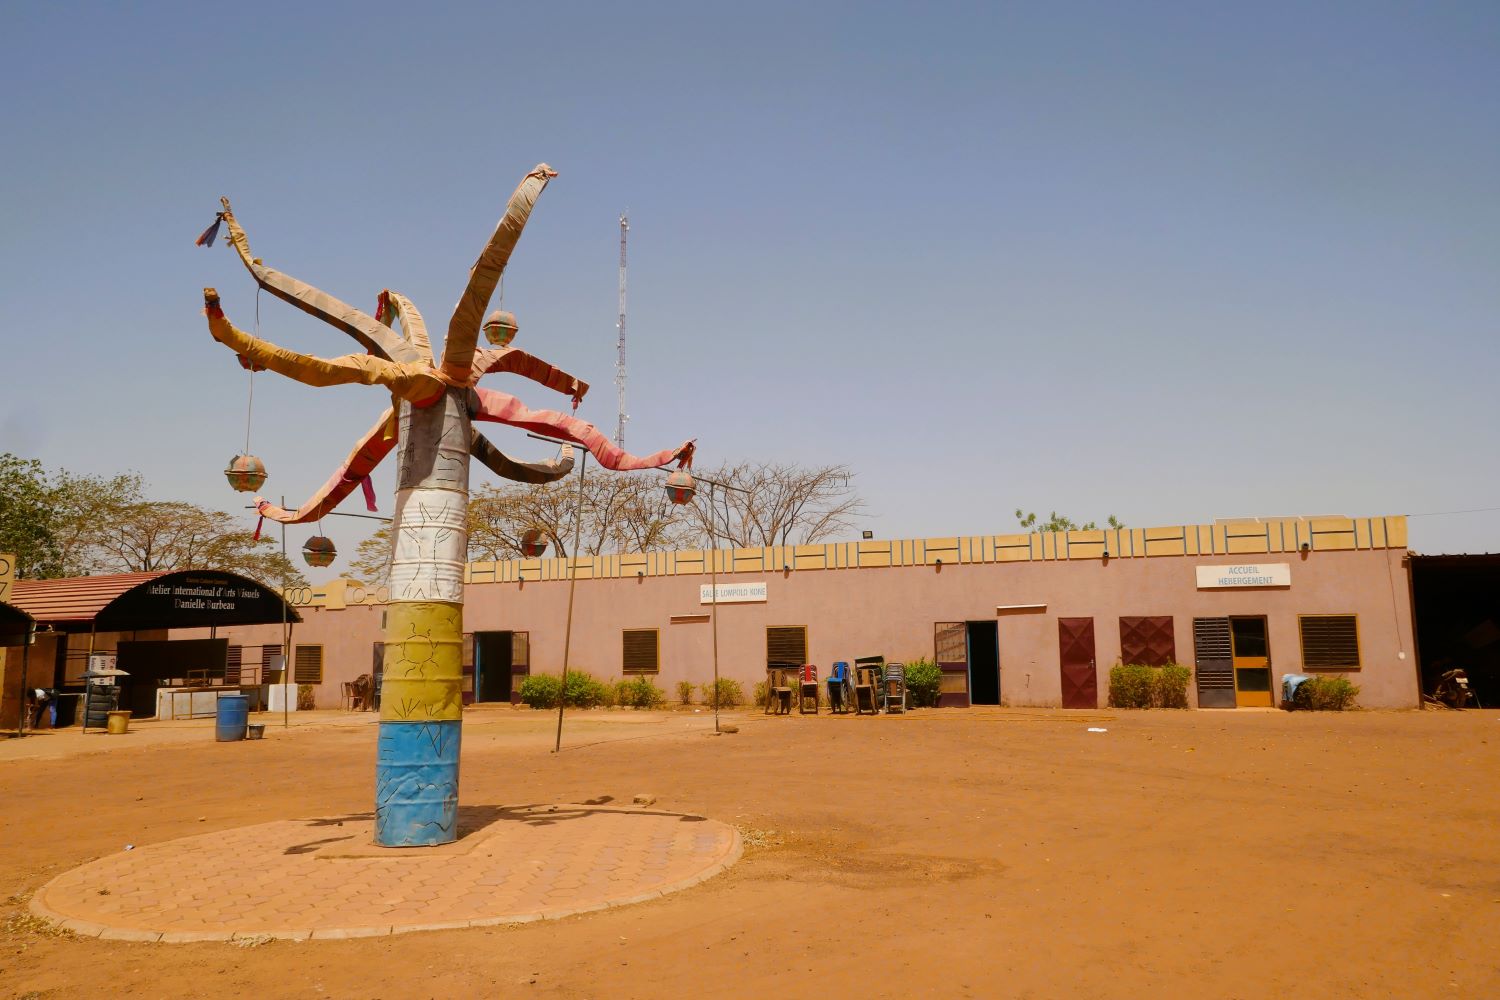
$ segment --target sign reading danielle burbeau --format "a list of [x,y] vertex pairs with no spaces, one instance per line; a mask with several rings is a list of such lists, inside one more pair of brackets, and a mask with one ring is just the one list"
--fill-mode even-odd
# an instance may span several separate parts
[[711,585],[700,585],[700,604],[723,603],[740,603],[763,602],[767,601],[767,582],[719,584],[716,589]]
[[1196,566],[1197,585],[1198,589],[1223,589],[1257,587],[1289,587],[1291,583],[1290,565],[1286,563],[1270,564],[1248,564]]

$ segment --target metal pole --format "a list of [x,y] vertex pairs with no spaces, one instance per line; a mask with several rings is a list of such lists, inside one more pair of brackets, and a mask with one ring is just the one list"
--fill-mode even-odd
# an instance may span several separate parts
[[19,738],[25,735],[26,708],[28,691],[27,684],[27,676],[29,661],[29,648],[34,639],[35,625],[34,621],[27,625],[26,644],[23,648],[23,655],[21,671],[21,685],[20,716],[17,733]]
[[584,500],[584,482],[587,459],[589,453],[585,448],[580,463],[580,473],[578,505],[575,514],[575,532],[574,545],[570,558],[570,579],[561,688],[559,694],[558,721],[554,753],[560,752],[566,685],[569,663],[578,553],[581,537],[581,522]]
[[709,492],[709,522],[710,544],[711,595],[710,612],[712,636],[714,686],[713,692],[715,733],[720,734],[720,710],[721,694],[719,680],[719,665],[717,635],[717,589],[716,574],[717,552],[714,522],[714,500],[715,484],[710,481]]
[[[284,729],[289,729],[289,705],[290,687],[288,683],[290,675],[290,635],[288,623],[287,598],[288,584],[286,546],[286,525],[282,521],[280,526],[281,540],[281,553],[283,557],[282,578],[283,587],[281,595],[282,611],[282,645],[283,661],[280,680],[283,691],[283,717]],[[281,496],[281,507],[285,507],[285,495]]]

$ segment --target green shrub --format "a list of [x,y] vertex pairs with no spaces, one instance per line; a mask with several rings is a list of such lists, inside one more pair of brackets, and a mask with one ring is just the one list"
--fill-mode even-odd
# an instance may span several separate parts
[[1110,669],[1108,702],[1109,706],[1115,708],[1151,708],[1154,682],[1150,666],[1135,664],[1118,664]]
[[720,678],[717,682],[717,691],[714,684],[704,684],[700,686],[703,694],[705,706],[713,707],[734,707],[743,703],[743,692],[741,684],[736,680],[728,678]]
[[757,681],[754,687],[753,704],[761,706],[765,706],[769,697],[769,684],[765,681]]
[[609,686],[584,671],[570,671],[567,675],[564,697],[566,706],[574,708],[592,708],[607,703],[610,692]]
[[525,677],[522,681],[520,689],[520,698],[523,703],[534,709],[556,708],[561,687],[560,677],[548,674],[533,674]]
[[618,704],[622,707],[629,707],[637,709],[651,709],[663,705],[666,700],[665,692],[660,689],[647,677],[640,676],[620,681],[615,687]]
[[691,705],[693,701],[693,697],[696,687],[692,682],[684,680],[677,683],[676,688],[680,704],[687,706]]
[[1298,686],[1292,703],[1298,709],[1329,711],[1342,711],[1355,707],[1360,688],[1346,678],[1339,676],[1313,676]]
[[1162,708],[1185,709],[1189,708],[1188,687],[1191,677],[1191,668],[1173,662],[1155,669],[1153,692],[1153,706]]
[[297,711],[309,711],[315,709],[315,704],[314,687],[310,684],[297,684]]
[[1137,664],[1118,664],[1110,669],[1108,705],[1115,708],[1188,708],[1187,688],[1191,677],[1191,668],[1173,663],[1158,667]]
[[935,662],[925,657],[906,664],[906,683],[909,703],[914,707],[936,707],[939,700],[942,672]]

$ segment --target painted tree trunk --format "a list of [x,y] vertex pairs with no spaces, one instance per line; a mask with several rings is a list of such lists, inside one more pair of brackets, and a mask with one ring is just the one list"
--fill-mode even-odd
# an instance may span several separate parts
[[438,401],[421,409],[404,400],[399,407],[398,475],[390,581],[390,601],[386,610],[384,658],[376,775],[375,840],[380,847],[425,846],[453,842],[457,837],[459,758],[461,739],[462,619],[467,532],[468,476],[471,436],[467,389],[449,388]]

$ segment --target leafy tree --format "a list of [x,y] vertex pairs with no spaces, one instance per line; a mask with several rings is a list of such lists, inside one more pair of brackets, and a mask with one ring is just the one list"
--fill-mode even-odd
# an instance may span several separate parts
[[[1039,517],[1035,512],[1025,513],[1019,508],[1014,513],[1021,527],[1033,533],[1046,532],[1057,532],[1071,530],[1098,530],[1097,524],[1092,521],[1080,524],[1065,515],[1061,515],[1054,511],[1050,512],[1047,520],[1039,523]],[[1113,515],[1109,515],[1106,520],[1106,527],[1110,529],[1121,529],[1126,526]]]
[[49,488],[44,467],[36,459],[23,459],[8,452],[0,455],[0,550],[16,555],[17,577],[33,579],[60,575],[62,559],[49,510]]
[[75,576],[108,571],[109,562],[99,550],[98,544],[104,527],[120,516],[120,512],[145,502],[143,478],[137,472],[109,476],[75,475],[62,468],[51,477],[49,491],[50,524],[60,555],[59,576]]
[[376,587],[388,585],[389,578],[391,547],[390,526],[387,524],[382,526],[370,536],[359,543],[354,556],[350,563],[351,572],[367,586]]
[[87,539],[94,571],[107,573],[169,571],[189,569],[218,569],[242,573],[272,584],[304,585],[307,581],[268,535],[258,541],[229,514],[180,501],[141,502],[121,507]]

